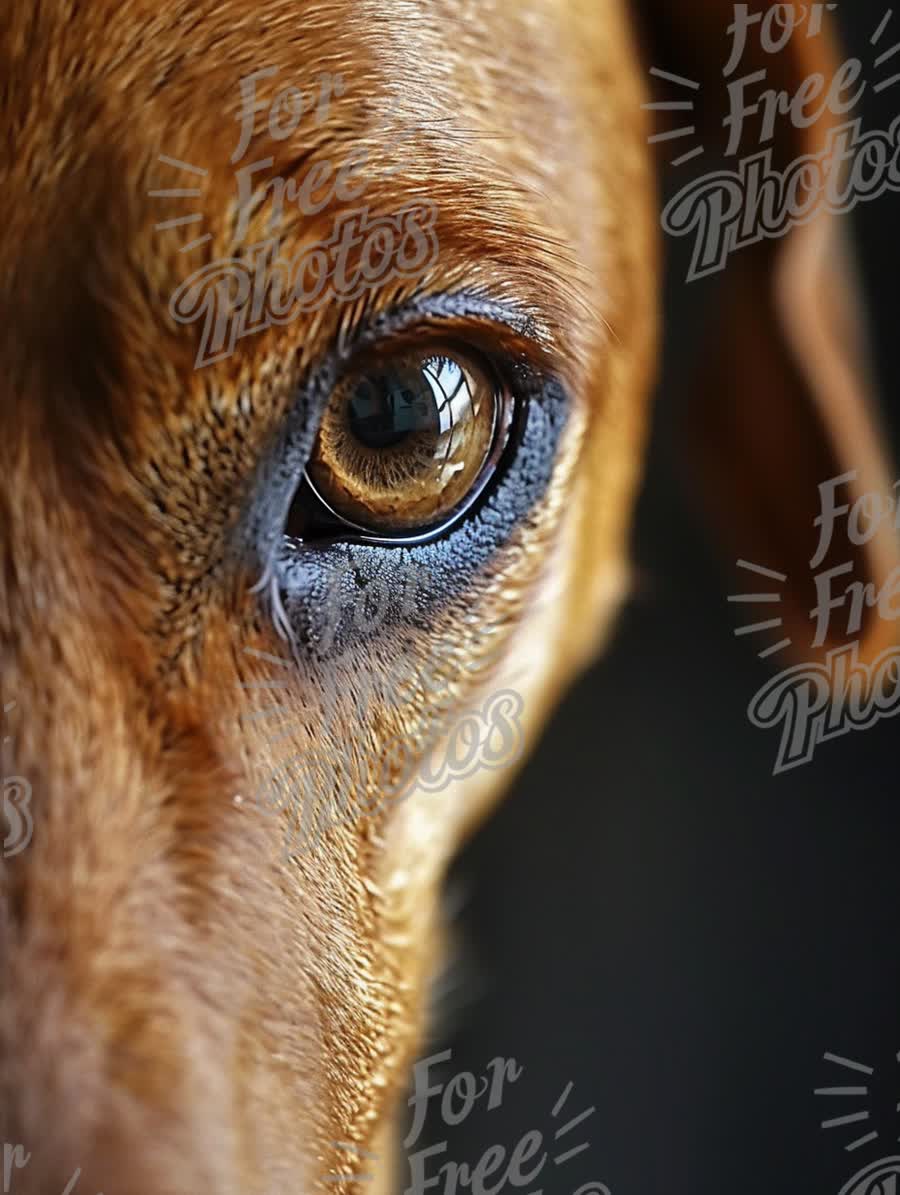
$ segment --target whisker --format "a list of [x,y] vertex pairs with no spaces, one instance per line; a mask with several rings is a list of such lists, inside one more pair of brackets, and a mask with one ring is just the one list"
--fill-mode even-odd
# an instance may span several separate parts
[[875,65],[879,67],[900,51],[900,43],[897,43],[888,50],[884,52],[875,59]]
[[291,649],[297,650],[297,638],[282,601],[280,587],[270,562],[266,567],[270,574],[268,588],[268,601],[270,608],[272,621],[276,632],[281,639],[288,644]]
[[868,1093],[868,1087],[854,1087],[839,1087],[821,1088],[813,1090],[815,1095],[825,1095],[829,1096],[864,1095]]
[[151,197],[176,198],[191,197],[197,197],[202,195],[202,191],[199,189],[174,188],[176,189],[151,190],[147,193]]

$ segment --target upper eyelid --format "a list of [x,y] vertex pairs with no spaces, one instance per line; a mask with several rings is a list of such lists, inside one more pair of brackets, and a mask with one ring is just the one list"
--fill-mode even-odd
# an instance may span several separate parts
[[[356,357],[367,350],[380,347],[389,348],[391,339],[410,334],[419,329],[430,329],[437,344],[442,333],[465,343],[467,330],[475,341],[480,339],[485,353],[498,365],[515,361],[524,362],[529,374],[554,378],[562,373],[560,365],[548,351],[542,329],[533,317],[504,302],[462,292],[450,294],[423,296],[396,309],[379,314],[342,332],[337,343],[319,357],[295,384],[296,402],[291,404],[280,428],[285,441],[283,450],[288,458],[295,455],[291,445],[307,442],[310,427],[317,429],[337,381]],[[297,472],[305,466],[305,460],[298,460]],[[298,408],[303,417],[297,422]]]
[[389,345],[391,338],[409,335],[420,329],[433,331],[435,341],[439,342],[442,331],[463,342],[467,331],[476,339],[487,340],[493,335],[497,342],[491,351],[506,349],[511,355],[523,355],[533,368],[550,373],[561,372],[562,363],[552,349],[550,337],[534,315],[522,312],[510,304],[479,295],[457,292],[421,297],[391,311],[379,314],[368,322],[363,322],[343,333],[336,354],[339,367],[343,367],[357,354],[369,348]]

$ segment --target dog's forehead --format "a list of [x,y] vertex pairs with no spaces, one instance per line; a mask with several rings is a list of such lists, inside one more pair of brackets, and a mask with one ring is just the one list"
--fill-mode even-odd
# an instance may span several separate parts
[[[71,205],[93,162],[118,169],[107,177],[107,187],[155,215],[147,194],[132,186],[161,154],[189,151],[184,160],[212,173],[211,185],[234,182],[235,148],[239,138],[244,89],[252,77],[260,110],[255,148],[278,153],[286,160],[315,146],[322,151],[382,136],[388,108],[393,128],[405,125],[441,144],[445,174],[534,173],[553,175],[561,151],[553,139],[562,128],[571,135],[578,105],[571,88],[559,88],[552,51],[567,24],[552,16],[544,0],[529,0],[519,15],[491,4],[465,5],[427,0],[366,5],[350,0],[309,5],[290,0],[268,0],[263,4],[231,3],[129,4],[126,15],[110,0],[83,5],[59,1],[39,6],[11,5],[0,19],[0,51],[9,85],[0,99],[19,165],[27,165],[29,183],[53,187]],[[333,80],[325,128],[320,128],[322,105],[295,120],[286,144],[277,142],[267,110],[281,93],[294,88],[308,98],[321,91],[324,76]],[[280,127],[290,125],[295,95],[280,105]],[[501,59],[495,52],[498,37],[513,33]],[[557,45],[559,66],[577,69]]]
[[[529,0],[520,6],[435,0],[298,4],[292,1],[128,5],[127,18],[108,0],[82,5],[61,2],[38,6],[13,5],[6,15],[2,55],[17,85],[6,90],[4,121],[14,134],[2,236],[8,261],[29,257],[15,274],[28,281],[36,320],[46,321],[45,299],[69,272],[103,305],[127,314],[130,327],[157,328],[161,339],[135,338],[122,351],[166,358],[170,371],[179,361],[186,371],[170,402],[210,389],[210,377],[189,377],[196,344],[166,313],[171,297],[197,269],[232,252],[240,194],[275,178],[299,189],[315,167],[327,162],[334,178],[356,153],[367,154],[361,203],[373,213],[392,213],[417,200],[434,205],[439,253],[429,276],[416,280],[433,293],[468,287],[513,299],[563,338],[581,335],[586,311],[596,299],[602,222],[586,217],[604,207],[595,149],[608,116],[590,107],[616,86],[592,63],[575,19],[564,19],[550,0]],[[242,344],[239,357],[249,368],[300,343],[313,358],[332,335],[341,315],[333,303],[312,314],[300,313],[286,332]],[[294,249],[328,238],[339,204],[333,197],[313,219],[287,201],[285,234]],[[155,367],[144,358],[133,366],[142,378]],[[234,377],[234,360],[217,371],[223,378]],[[255,108],[252,135],[246,136],[247,111]],[[27,190],[31,203],[13,201]],[[574,83],[559,86],[564,71]]]

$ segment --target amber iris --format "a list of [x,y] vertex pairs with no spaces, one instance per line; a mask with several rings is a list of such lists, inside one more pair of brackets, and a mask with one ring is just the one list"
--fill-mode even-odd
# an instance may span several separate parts
[[481,479],[496,436],[500,403],[497,385],[485,367],[463,353],[409,352],[348,375],[338,384],[328,404],[306,472],[320,496],[337,515],[366,530],[391,534],[430,526],[451,515]]

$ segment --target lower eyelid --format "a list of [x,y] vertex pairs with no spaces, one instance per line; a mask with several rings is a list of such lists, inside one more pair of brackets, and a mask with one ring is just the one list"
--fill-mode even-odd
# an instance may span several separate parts
[[[438,539],[417,547],[363,542],[320,544],[313,549],[283,540],[276,571],[285,603],[297,602],[298,615],[305,625],[297,631],[316,655],[315,642],[325,626],[320,607],[328,588],[328,575],[343,560],[349,560],[359,577],[373,577],[381,571],[399,595],[384,626],[401,625],[400,608],[405,584],[404,570],[421,567],[430,573],[430,583],[418,593],[415,620],[425,626],[443,609],[465,595],[474,577],[502,551],[516,529],[545,493],[553,474],[559,441],[567,420],[570,400],[556,378],[528,376],[517,378],[518,387],[527,387],[522,424],[504,466],[498,473],[476,513],[463,519]],[[334,650],[339,650],[337,638],[348,645],[365,637],[353,628],[352,619],[346,617],[335,633]],[[486,661],[493,663],[494,651],[490,650]]]

